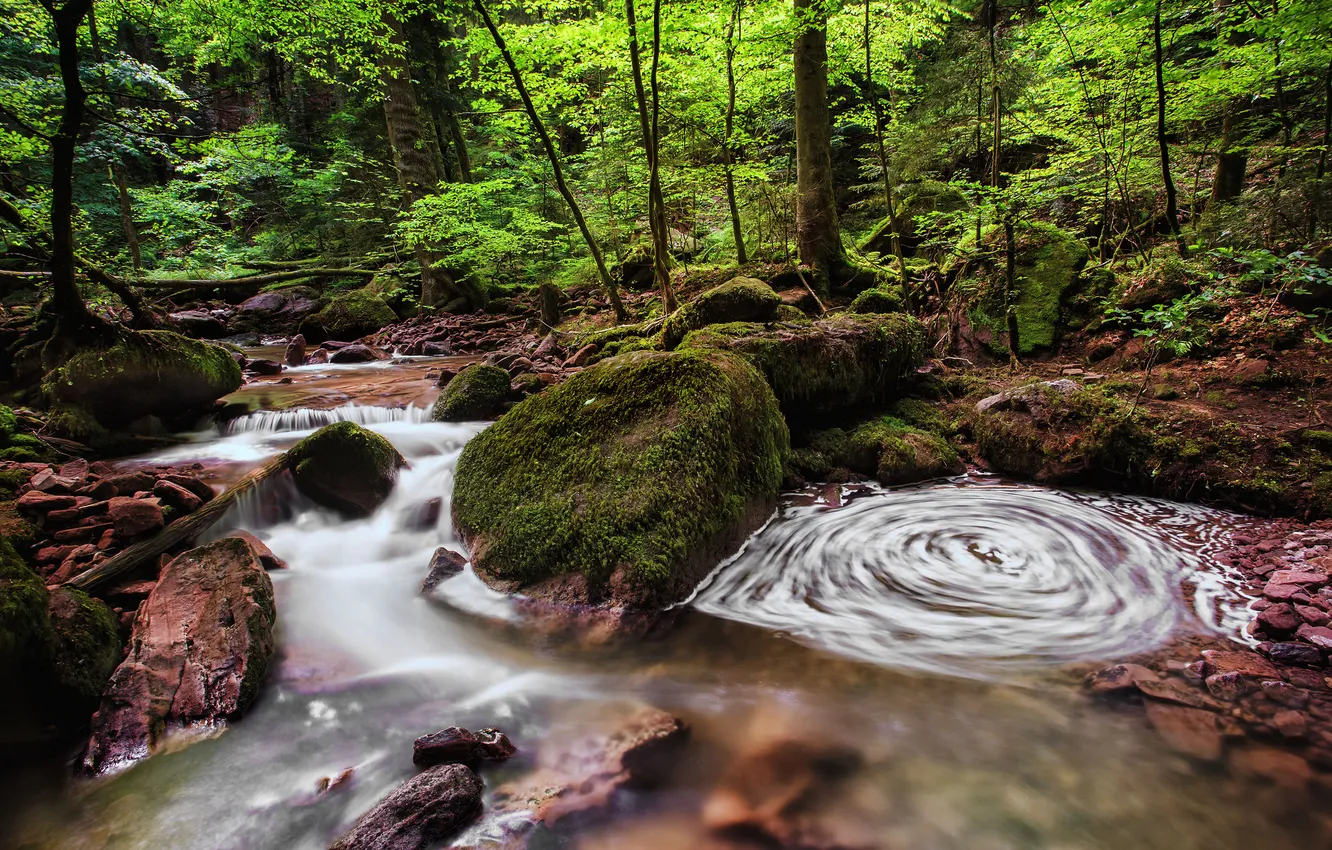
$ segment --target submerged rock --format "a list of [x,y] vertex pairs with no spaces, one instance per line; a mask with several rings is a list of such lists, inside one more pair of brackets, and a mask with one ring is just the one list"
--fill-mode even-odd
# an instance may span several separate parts
[[458,463],[453,508],[456,525],[469,546],[474,570],[490,584],[560,604],[600,604],[617,608],[657,609],[679,599],[768,515],[774,504],[789,436],[772,393],[760,375],[741,359],[716,352],[636,352],[606,360],[525,401],[467,444]]
[[352,516],[368,516],[382,504],[392,490],[398,471],[407,464],[391,443],[383,437],[350,421],[342,421],[324,427],[302,440],[287,453],[296,486],[306,495],[317,502]]
[[464,369],[448,382],[434,404],[431,417],[436,421],[462,421],[488,419],[497,416],[513,395],[508,372],[496,365],[476,364]]
[[52,404],[85,411],[104,427],[119,428],[149,415],[169,421],[205,410],[213,401],[238,389],[243,381],[240,368],[229,352],[220,347],[166,331],[133,331],[120,329],[115,342],[106,348],[81,350],[46,376],[43,387]]
[[163,568],[160,579],[135,617],[129,655],[112,674],[92,723],[92,733],[83,766],[93,774],[112,770],[157,752],[170,728],[214,724],[242,714],[254,700],[275,651],[274,626],[276,618],[272,585],[254,549],[243,539],[233,537],[218,540],[178,556]]
[[319,311],[308,316],[300,322],[299,331],[310,342],[318,343],[328,340],[354,340],[375,332],[397,321],[397,316],[392,309],[379,295],[363,290],[354,290],[335,297]]
[[689,332],[709,325],[736,322],[767,322],[773,318],[782,302],[780,297],[768,284],[754,278],[737,277],[701,294],[683,306],[664,323],[662,335],[664,348],[674,349]]
[[329,850],[423,850],[434,845],[467,824],[480,812],[483,787],[480,779],[468,768],[459,764],[447,764],[430,768],[406,781],[357,821],[351,830],[331,845]]

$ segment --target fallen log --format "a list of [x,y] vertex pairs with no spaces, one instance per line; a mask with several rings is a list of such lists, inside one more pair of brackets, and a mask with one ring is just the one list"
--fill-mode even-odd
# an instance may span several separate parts
[[310,277],[357,277],[372,278],[377,274],[377,270],[342,268],[302,268],[300,269],[223,279],[176,279],[172,278],[148,279],[137,282],[142,288],[163,289],[179,287],[194,288],[212,288],[245,285],[264,285]]
[[288,453],[284,452],[244,477],[238,482],[194,512],[172,523],[152,538],[135,544],[66,582],[67,586],[86,591],[103,584],[162,554],[178,544],[189,541],[205,531],[215,523],[244,495],[254,490],[265,481],[288,468]]

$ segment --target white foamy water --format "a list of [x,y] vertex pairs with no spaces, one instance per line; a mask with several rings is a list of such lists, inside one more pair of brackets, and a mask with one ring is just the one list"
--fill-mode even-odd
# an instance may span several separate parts
[[[1237,629],[1243,601],[1227,588],[1227,575],[1197,553],[1222,513],[1201,508],[1104,494],[1082,494],[1025,486],[967,482],[870,492],[843,506],[788,506],[700,589],[692,602],[698,610],[785,633],[815,646],[872,663],[985,678],[1001,678],[1012,670],[1131,654],[1160,644],[1183,624],[1221,630]],[[1191,585],[1192,611],[1180,588]]]

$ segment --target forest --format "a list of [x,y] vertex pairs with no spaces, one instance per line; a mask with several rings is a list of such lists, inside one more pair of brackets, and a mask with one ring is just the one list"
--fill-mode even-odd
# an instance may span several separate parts
[[577,848],[887,850],[902,848],[1315,848],[1332,835],[1332,291],[1332,0],[623,0],[178,0],[0,0],[0,790],[0,843],[18,848]]

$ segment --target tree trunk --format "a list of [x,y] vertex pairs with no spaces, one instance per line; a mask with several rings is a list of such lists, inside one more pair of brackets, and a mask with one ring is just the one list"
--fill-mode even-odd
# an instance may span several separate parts
[[59,68],[64,91],[64,102],[59,127],[52,140],[51,258],[50,265],[53,292],[51,306],[67,333],[77,339],[86,335],[95,327],[96,322],[88,311],[78,289],[75,276],[73,221],[73,176],[75,155],[86,114],[86,92],[80,79],[78,32],[92,5],[92,0],[68,0],[63,6],[51,11],[57,43]]
[[1157,119],[1156,133],[1160,154],[1160,162],[1166,198],[1166,213],[1169,230],[1176,242],[1178,252],[1182,256],[1187,256],[1187,249],[1181,236],[1179,227],[1176,189],[1171,172],[1166,123],[1166,97],[1163,72],[1163,52],[1161,30],[1161,0],[1156,0],[1153,21]]
[[864,40],[866,84],[875,120],[877,149],[885,197],[886,208],[891,230],[891,244],[897,260],[903,303],[909,310],[912,304],[910,283],[901,244],[900,227],[895,205],[884,136],[884,117],[873,79],[871,28],[871,0],[865,0],[865,10],[863,22],[863,36]]
[[1221,151],[1218,155],[1214,176],[1211,200],[1213,204],[1227,202],[1237,197],[1242,193],[1246,175],[1248,156],[1247,151],[1234,149],[1239,133],[1239,122],[1236,112],[1240,107],[1233,101],[1228,107],[1223,120]]
[[[382,18],[390,33],[389,43],[395,49],[381,56],[381,74],[385,90],[383,104],[388,135],[405,200],[410,205],[430,194],[440,182],[433,140],[422,119],[406,57],[406,46],[402,23],[387,12]],[[473,283],[454,280],[449,272],[435,266],[440,257],[423,245],[416,245],[415,251],[422,273],[421,303],[428,306],[443,306],[454,311],[477,308],[484,305],[484,296]]]
[[565,201],[595,262],[600,277],[618,321],[623,322],[628,321],[628,315],[619,296],[616,286],[607,268],[601,251],[588,226],[576,199],[567,185],[555,146],[531,99],[520,72],[503,38],[481,0],[473,0],[473,6],[489,31],[508,68],[525,109],[550,161],[558,190]]
[[559,290],[551,283],[543,280],[539,285],[540,319],[547,331],[552,331],[560,324],[562,317],[559,301]]
[[725,185],[733,237],[736,247],[738,265],[746,265],[748,260],[736,195],[734,176],[734,146],[732,141],[737,94],[737,87],[734,69],[734,59],[736,51],[736,38],[739,28],[743,0],[735,0],[733,12],[725,33],[726,47],[725,51],[727,84],[727,104],[725,116],[723,154]]
[[831,158],[831,120],[827,92],[827,12],[822,0],[793,0],[798,31],[793,50],[794,68],[796,153],[797,163],[796,234],[800,261],[813,268],[820,288],[825,288],[831,275],[845,266],[846,261],[840,235],[836,206]]
[[142,256],[141,247],[133,217],[133,211],[132,204],[123,170],[113,163],[108,166],[108,171],[117,190],[118,202],[123,231],[131,255],[134,271],[137,277],[142,275]]
[[661,194],[659,169],[657,159],[657,87],[656,82],[659,45],[659,5],[654,1],[654,46],[651,76],[651,105],[643,81],[635,12],[633,0],[624,0],[630,43],[631,70],[634,83],[636,104],[643,144],[649,168],[648,215],[653,251],[654,277],[662,293],[666,312],[673,312],[675,308],[669,277],[669,246]]
[[1316,176],[1317,180],[1322,180],[1327,172],[1328,151],[1332,143],[1332,62],[1329,63],[1325,78],[1324,98],[1325,97],[1322,146],[1319,155]]

